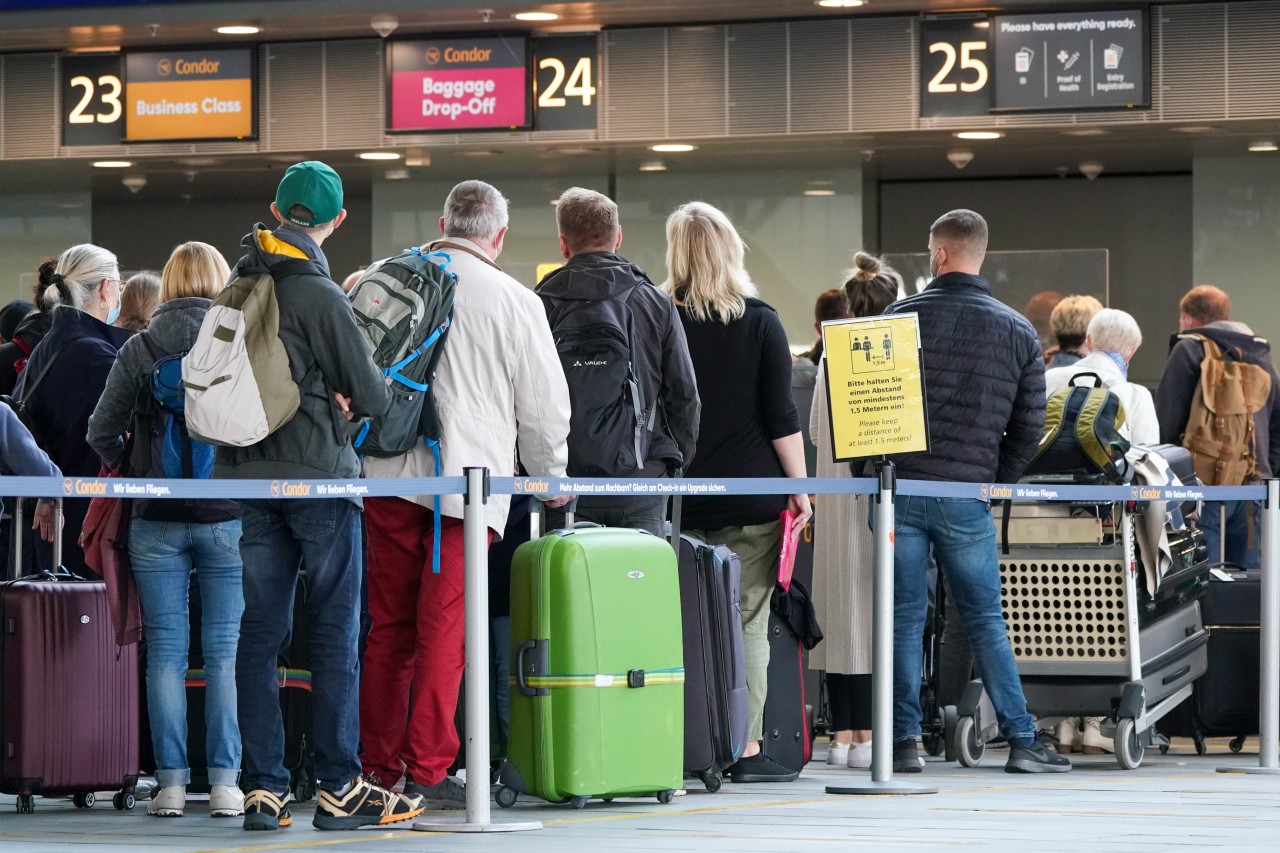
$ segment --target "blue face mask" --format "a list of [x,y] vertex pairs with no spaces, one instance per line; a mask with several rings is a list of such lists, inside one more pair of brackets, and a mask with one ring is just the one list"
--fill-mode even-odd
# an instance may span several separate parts
[[108,314],[105,320],[107,325],[114,325],[121,312],[122,304],[122,293],[119,293],[119,297],[116,306],[109,310]]

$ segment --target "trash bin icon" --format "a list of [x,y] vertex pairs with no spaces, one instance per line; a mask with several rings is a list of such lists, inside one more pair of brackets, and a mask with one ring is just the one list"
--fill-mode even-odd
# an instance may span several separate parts
[[1017,73],[1026,73],[1030,71],[1032,61],[1034,57],[1034,51],[1026,47],[1022,47],[1015,54],[1015,69]]

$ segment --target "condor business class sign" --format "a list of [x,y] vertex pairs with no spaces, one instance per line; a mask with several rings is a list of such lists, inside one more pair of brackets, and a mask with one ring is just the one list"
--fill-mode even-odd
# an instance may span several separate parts
[[518,128],[530,126],[531,96],[527,39],[514,36],[401,41],[388,44],[389,104],[388,129],[392,131],[441,131]]
[[129,53],[126,57],[125,104],[125,141],[244,139],[255,136],[253,55],[250,49]]

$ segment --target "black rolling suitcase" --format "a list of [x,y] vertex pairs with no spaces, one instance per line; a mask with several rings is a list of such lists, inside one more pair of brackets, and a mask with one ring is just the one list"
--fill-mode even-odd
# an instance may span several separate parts
[[812,757],[813,706],[806,685],[806,650],[821,641],[822,633],[816,622],[807,588],[800,578],[793,576],[791,589],[785,592],[777,585],[772,596],[768,633],[770,656],[767,679],[768,687],[763,714],[763,734],[762,751],[776,763],[800,772]]
[[722,780],[720,773],[740,757],[745,747],[748,722],[748,701],[740,593],[741,566],[737,556],[725,546],[710,546],[690,536],[682,534],[679,545],[679,575],[683,633],[685,679],[684,770],[697,776],[710,792],[719,790]]

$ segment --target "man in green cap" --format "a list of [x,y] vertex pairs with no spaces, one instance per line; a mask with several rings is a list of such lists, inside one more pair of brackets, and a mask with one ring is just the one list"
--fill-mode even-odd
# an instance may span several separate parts
[[[358,650],[362,506],[359,498],[243,501],[241,550],[245,604],[237,658],[238,715],[243,749],[246,830],[273,830],[290,825],[289,795],[294,781],[284,763],[285,737],[279,700],[278,654],[289,637],[304,638],[312,680],[311,730],[304,735],[314,751],[314,775],[320,786],[313,824],[319,829],[350,829],[411,819],[423,811],[421,798],[396,794],[372,784],[362,776],[358,750]],[[289,167],[270,209],[280,224],[273,232],[260,224],[242,241],[248,253],[237,263],[236,276],[272,275],[279,312],[279,335],[302,400],[294,417],[252,446],[218,448],[214,477],[279,480],[359,478],[361,466],[350,441],[349,419],[383,414],[390,404],[389,391],[357,327],[349,302],[332,277],[321,245],[345,221],[341,178],[326,164],[309,160]],[[295,592],[305,598],[305,607],[289,608]],[[307,624],[293,625],[293,612],[306,612]]]

